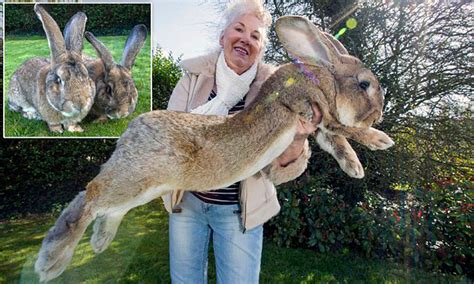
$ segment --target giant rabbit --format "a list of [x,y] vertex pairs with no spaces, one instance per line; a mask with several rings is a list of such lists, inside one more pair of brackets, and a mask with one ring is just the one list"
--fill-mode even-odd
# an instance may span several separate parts
[[349,55],[340,43],[323,33],[307,19],[295,16],[285,16],[276,21],[277,34],[285,49],[302,61],[298,64],[287,64],[282,66],[263,84],[258,97],[248,108],[233,116],[203,116],[194,114],[168,111],[155,111],[144,114],[134,119],[120,139],[112,156],[102,167],[100,172],[87,186],[85,191],[80,192],[62,213],[43,241],[35,267],[42,280],[52,279],[62,273],[70,261],[75,247],[89,224],[95,219],[91,244],[95,252],[101,252],[110,244],[124,215],[131,209],[146,203],[173,190],[207,191],[224,187],[259,173],[274,180],[269,170],[271,163],[292,143],[299,119],[311,119],[313,102],[318,105],[322,113],[317,140],[321,147],[331,153],[350,176],[360,178],[365,174],[356,154],[347,141],[346,136],[373,149],[386,149],[394,144],[386,134],[370,126],[382,117],[383,93],[375,76],[356,58]]
[[92,106],[95,94],[95,86],[93,81],[89,78],[87,69],[82,58],[83,40],[84,31],[87,18],[85,14],[81,12],[76,13],[69,21],[64,30],[64,37],[55,21],[41,5],[35,4],[34,10],[41,22],[47,37],[51,54],[50,58],[34,57],[23,63],[14,73],[11,78],[8,93],[8,104],[10,109],[20,112],[25,118],[43,120],[48,124],[50,131],[62,133],[64,129],[71,132],[84,131],[78,124],[88,113]]
[[89,115],[97,118],[97,121],[105,121],[112,119],[124,118],[131,114],[135,109],[138,98],[138,93],[131,72],[136,58],[144,44],[147,36],[147,30],[145,25],[136,25],[132,30],[125,44],[120,64],[115,62],[111,53],[104,44],[100,41],[90,32],[85,33],[86,38],[95,49],[99,58],[95,59],[91,58],[86,58],[86,64],[90,76],[96,84],[96,97]]

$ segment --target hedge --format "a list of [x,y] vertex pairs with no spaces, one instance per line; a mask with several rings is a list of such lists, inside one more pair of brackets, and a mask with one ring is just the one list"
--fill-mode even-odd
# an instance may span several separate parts
[[10,218],[21,215],[49,212],[56,210],[72,200],[78,192],[84,190],[86,184],[98,173],[101,164],[106,161],[115,147],[115,139],[89,140],[80,139],[70,140],[9,140],[1,139],[0,152],[0,171],[2,175],[2,190],[0,190],[0,219]]
[[[63,4],[54,4],[50,5],[43,5],[48,12],[57,22],[62,31],[70,18],[78,11],[83,11],[87,16],[86,30],[92,32],[96,35],[127,35],[136,24],[145,24],[150,31],[151,4]],[[6,4],[4,13],[5,19],[5,32],[9,35],[40,35],[44,36],[44,30],[39,20],[33,10],[33,5],[29,4]]]
[[392,199],[387,198],[373,190],[364,190],[362,200],[353,205],[347,202],[343,193],[336,192],[331,183],[319,177],[304,176],[298,180],[279,187],[278,196],[282,206],[282,211],[266,225],[266,236],[280,246],[311,248],[323,253],[347,254],[351,252],[358,252],[369,257],[384,259],[389,258],[408,265],[438,271],[446,271],[456,274],[465,274],[474,278],[474,264],[473,237],[474,211],[472,191],[472,182],[441,182],[432,184],[429,188],[413,188],[410,192],[400,192]]

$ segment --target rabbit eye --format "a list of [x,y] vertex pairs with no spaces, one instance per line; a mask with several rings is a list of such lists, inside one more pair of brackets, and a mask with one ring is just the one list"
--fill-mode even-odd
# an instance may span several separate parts
[[61,84],[61,78],[58,76],[56,76],[56,79],[55,77],[54,81],[56,84]]
[[366,81],[363,81],[359,82],[359,87],[364,90],[366,91],[370,86],[370,82]]
[[106,92],[107,94],[111,94],[111,87],[109,86],[106,87]]

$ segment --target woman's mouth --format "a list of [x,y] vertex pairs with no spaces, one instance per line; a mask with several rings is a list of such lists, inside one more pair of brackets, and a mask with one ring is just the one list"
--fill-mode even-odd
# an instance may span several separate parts
[[249,52],[245,49],[241,47],[234,47],[234,51],[235,51],[240,55],[244,56],[249,55]]

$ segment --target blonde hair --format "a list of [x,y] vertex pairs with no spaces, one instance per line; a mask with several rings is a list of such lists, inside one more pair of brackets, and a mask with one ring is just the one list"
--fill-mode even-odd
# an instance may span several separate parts
[[231,0],[223,14],[222,20],[222,24],[220,26],[220,30],[219,39],[228,27],[232,24],[239,18],[243,16],[248,14],[256,16],[262,23],[264,28],[262,36],[262,53],[268,41],[268,31],[272,23],[272,19],[270,14],[263,5],[262,0]]

